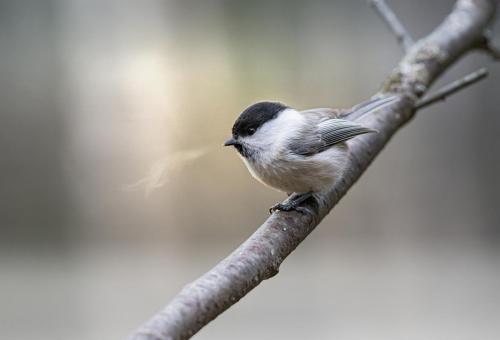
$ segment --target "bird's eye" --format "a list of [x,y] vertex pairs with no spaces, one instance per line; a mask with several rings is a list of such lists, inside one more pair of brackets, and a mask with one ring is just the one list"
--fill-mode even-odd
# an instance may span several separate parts
[[255,128],[249,128],[248,130],[248,134],[251,135],[253,135],[255,132],[256,131]]

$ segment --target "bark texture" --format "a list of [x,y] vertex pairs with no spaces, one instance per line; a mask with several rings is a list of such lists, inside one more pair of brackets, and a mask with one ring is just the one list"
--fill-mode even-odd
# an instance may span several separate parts
[[398,65],[386,80],[379,95],[390,92],[399,95],[401,100],[363,119],[364,124],[379,131],[379,133],[361,136],[349,141],[350,155],[350,165],[344,175],[328,193],[318,197],[317,204],[308,200],[303,206],[308,208],[309,213],[285,212],[274,213],[254,234],[226,258],[205,274],[193,282],[185,286],[177,296],[132,335],[132,340],[171,340],[188,339],[208,323],[244,296],[262,281],[276,275],[282,262],[307,236],[346,193],[363,173],[389,140],[393,134],[414,116],[416,103],[438,76],[465,53],[478,47],[484,39],[483,33],[493,19],[497,4],[497,0],[459,0],[452,11],[441,24],[431,34],[412,45]]

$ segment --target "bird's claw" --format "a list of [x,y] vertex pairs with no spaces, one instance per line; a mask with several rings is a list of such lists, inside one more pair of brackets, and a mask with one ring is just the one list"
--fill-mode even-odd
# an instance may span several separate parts
[[269,210],[270,214],[271,214],[276,211],[289,211],[294,210],[294,207],[289,203],[280,203],[273,205]]
[[298,195],[284,202],[279,202],[281,203],[276,204],[269,209],[270,214],[271,214],[277,211],[283,211],[287,212],[292,211],[296,211],[300,213],[305,214],[308,212],[308,209],[299,205],[302,203],[311,196],[309,193],[305,193],[307,194]]

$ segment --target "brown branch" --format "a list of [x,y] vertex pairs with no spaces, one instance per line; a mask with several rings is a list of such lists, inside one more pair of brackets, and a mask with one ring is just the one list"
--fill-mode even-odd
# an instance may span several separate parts
[[488,76],[488,72],[485,68],[481,68],[481,69],[469,74],[464,77],[444,86],[437,91],[433,94],[421,100],[415,105],[415,109],[419,110],[430,105],[434,104],[435,102],[445,100],[449,96],[483,79]]
[[369,3],[376,11],[396,37],[398,43],[402,45],[405,52],[411,47],[414,43],[413,39],[409,33],[399,20],[395,14],[390,7],[386,4],[384,0],[369,0]]
[[247,240],[230,255],[201,277],[184,287],[180,293],[163,309],[146,323],[131,337],[135,340],[172,340],[187,339],[248,293],[262,281],[277,274],[280,264],[305,238],[348,191],[390,139],[394,133],[413,117],[415,100],[423,95],[425,91],[451,64],[477,45],[496,10],[497,0],[458,0],[453,10],[439,27],[409,50],[387,80],[379,95],[389,92],[399,95],[401,100],[364,118],[363,122],[380,133],[361,136],[348,142],[350,153],[349,166],[345,173],[330,190],[317,198],[317,204],[307,202],[301,206],[309,209],[310,213],[302,214],[295,212],[276,212]]

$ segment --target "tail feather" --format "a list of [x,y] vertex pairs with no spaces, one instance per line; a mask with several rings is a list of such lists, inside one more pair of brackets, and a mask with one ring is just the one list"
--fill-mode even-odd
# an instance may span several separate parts
[[399,96],[389,96],[385,97],[372,99],[360,104],[355,106],[350,110],[340,115],[339,118],[343,118],[351,120],[361,120],[364,116],[384,107],[390,105],[399,100]]

